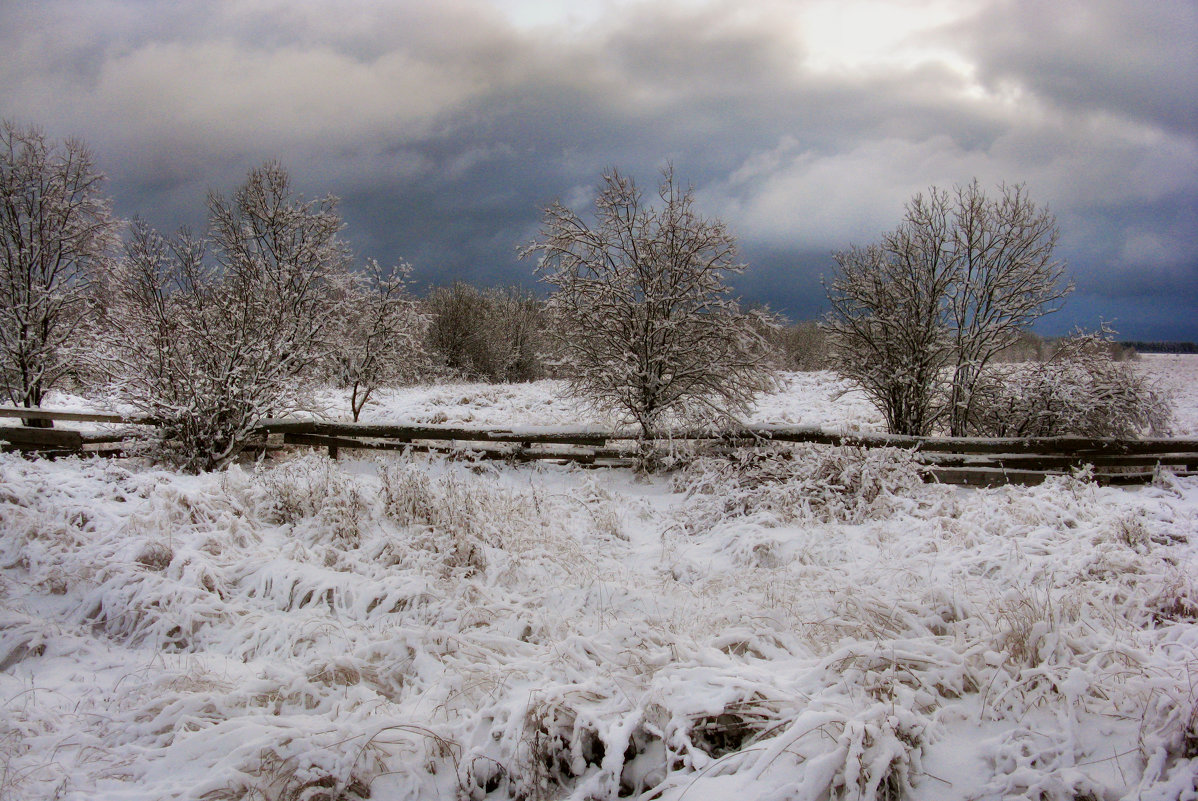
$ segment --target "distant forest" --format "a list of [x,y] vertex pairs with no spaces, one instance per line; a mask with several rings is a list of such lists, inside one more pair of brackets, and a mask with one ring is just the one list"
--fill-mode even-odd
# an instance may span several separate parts
[[1121,341],[1120,344],[1131,348],[1140,353],[1187,354],[1198,353],[1198,346],[1193,342],[1149,341]]

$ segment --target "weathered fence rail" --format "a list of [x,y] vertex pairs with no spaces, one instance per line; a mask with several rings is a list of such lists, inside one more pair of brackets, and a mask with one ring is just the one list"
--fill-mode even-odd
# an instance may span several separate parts
[[136,425],[153,425],[154,421],[150,418],[136,415],[125,415],[84,410],[70,410],[44,409],[37,407],[30,408],[14,407],[0,407],[0,418],[12,418],[60,421],[91,422]]
[[[1198,474],[1198,439],[1164,439],[1123,440],[1070,437],[1016,439],[915,437],[859,432],[840,432],[811,427],[753,426],[732,431],[718,432],[696,430],[671,432],[668,442],[722,442],[730,444],[806,443],[867,448],[898,448],[911,451],[927,467],[929,479],[949,483],[991,486],[1009,483],[1034,484],[1051,475],[1087,468],[1102,483],[1131,484],[1149,482],[1162,467],[1181,475]],[[267,419],[254,430],[260,442],[271,439],[282,444],[326,448],[334,457],[342,449],[406,449],[435,452],[468,452],[475,458],[521,461],[542,460],[567,461],[596,466],[632,465],[640,444],[634,430],[611,431],[546,427],[480,429],[440,425],[401,425],[282,419]],[[85,434],[68,429],[0,426],[0,439],[5,449],[57,453],[101,451],[119,455],[122,433]],[[129,425],[155,425],[149,418],[72,410],[68,411],[0,407],[0,417]]]

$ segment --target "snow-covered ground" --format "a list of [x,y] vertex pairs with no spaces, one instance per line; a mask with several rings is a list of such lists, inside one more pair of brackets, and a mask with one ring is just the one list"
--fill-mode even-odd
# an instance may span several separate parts
[[[503,466],[399,454],[331,462],[316,452],[196,478],[131,462],[0,458],[0,799],[600,799],[1162,799],[1198,799],[1198,479],[1172,479],[1138,489],[1101,488],[1067,477],[1037,487],[978,490],[922,484],[900,452],[797,448],[793,460],[707,458],[663,477],[549,465]],[[384,393],[363,419],[503,425],[602,423],[559,398],[555,383],[518,386],[443,386]],[[789,376],[786,391],[762,400],[756,421],[876,428],[879,417],[860,396],[819,373]],[[1140,365],[1173,390],[1179,436],[1198,433],[1198,357],[1146,357]]]
[[[592,426],[611,427],[614,422],[566,396],[563,382],[547,380],[528,384],[500,385],[474,384],[439,384],[378,391],[371,399],[360,416],[363,422],[377,421],[475,426]],[[849,383],[828,372],[782,374],[778,391],[762,397],[747,422],[804,425],[826,425],[871,430],[884,428],[883,419],[860,391],[854,390]],[[348,419],[350,415],[346,393],[330,390],[319,394],[320,413],[335,419]]]

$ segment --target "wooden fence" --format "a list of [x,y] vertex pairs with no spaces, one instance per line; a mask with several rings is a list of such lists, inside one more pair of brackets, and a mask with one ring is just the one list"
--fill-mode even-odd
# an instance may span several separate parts
[[[914,437],[854,432],[838,432],[809,427],[753,426],[728,432],[678,431],[654,445],[721,443],[755,446],[773,443],[806,443],[867,448],[889,447],[911,450],[926,467],[929,480],[989,487],[1008,483],[1035,484],[1052,475],[1088,469],[1100,483],[1132,484],[1149,482],[1164,467],[1179,475],[1198,475],[1198,439],[1113,440],[1072,437],[1021,439]],[[549,460],[593,466],[625,466],[634,464],[640,444],[634,431],[552,428],[488,429],[433,425],[406,425],[265,419],[256,429],[257,447],[293,445],[326,448],[334,457],[343,449],[404,449],[467,454],[474,458],[518,461]],[[84,434],[73,430],[0,426],[0,438],[5,450],[120,455],[125,433]],[[122,425],[154,425],[149,419],[82,411],[0,408],[0,417],[108,423]]]

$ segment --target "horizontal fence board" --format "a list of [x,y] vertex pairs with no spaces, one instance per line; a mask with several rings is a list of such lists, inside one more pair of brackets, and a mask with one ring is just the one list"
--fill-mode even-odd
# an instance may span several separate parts
[[[471,458],[490,459],[501,459],[526,462],[539,460],[580,462],[584,464],[618,462],[632,464],[632,459],[624,452],[617,449],[590,449],[568,451],[545,449],[537,447],[525,448],[516,443],[495,443],[501,447],[488,447],[480,442],[477,446],[461,445],[458,440],[415,440],[411,442],[394,442],[367,438],[359,439],[310,434],[285,433],[283,437],[283,443],[349,450],[404,450],[464,455]],[[574,443],[544,443],[570,446]]]
[[[1051,476],[1067,476],[1071,473],[1060,471],[1021,470],[984,467],[954,468],[932,467],[926,473],[927,478],[941,483],[985,487],[997,487],[1007,484],[1038,485]],[[1101,485],[1138,485],[1151,483],[1159,475],[1154,471],[1141,471],[1114,473],[1097,471],[1091,474],[1092,480]],[[1198,471],[1182,470],[1173,472],[1174,476],[1183,477],[1198,475]]]
[[960,485],[984,487],[996,487],[1012,484],[1034,486],[1044,482],[1052,474],[1039,471],[1015,470],[1007,470],[992,468],[933,468],[928,471],[928,478],[942,483]]
[[127,456],[130,452],[123,442],[103,442],[93,443],[85,442],[79,452],[80,453],[87,456],[96,456],[112,458]]
[[[1140,472],[1136,473],[1108,474],[1097,474],[1095,478],[1101,484],[1123,486],[1146,484],[1150,483],[1158,477],[1156,472]],[[1198,476],[1198,471],[1190,470],[1171,472],[1176,477],[1189,477]]]
[[1083,466],[1087,464],[1097,467],[1146,467],[1175,465],[1185,467],[1191,464],[1198,465],[1198,453],[1181,453],[1138,455],[1108,454],[1070,455],[1026,454],[998,454],[991,456],[966,454],[918,453],[920,460],[930,465],[948,467],[987,467],[1041,470],[1056,470]]
[[83,444],[86,446],[96,444],[122,443],[134,438],[128,431],[122,432],[118,431],[110,433],[82,433]]
[[1082,437],[1012,438],[921,437],[860,432],[836,432],[815,428],[758,426],[745,428],[736,438],[745,439],[771,439],[775,441],[870,447],[890,447],[962,454],[994,454],[1047,453],[1063,455],[1106,454],[1144,454],[1178,452],[1198,452],[1198,439],[1153,438],[1134,440],[1099,439]]
[[256,427],[257,432],[272,433],[382,439],[401,441],[421,440],[569,444],[603,446],[608,439],[622,438],[612,433],[571,430],[533,429],[522,431],[503,429],[483,429],[433,425],[371,424],[340,422],[275,420],[265,420]]
[[107,423],[135,425],[154,425],[154,421],[147,417],[135,415],[125,415],[79,410],[55,410],[51,409],[10,407],[0,407],[0,417],[28,419]]
[[46,447],[78,450],[82,447],[83,441],[81,433],[73,430],[63,429],[6,426],[0,428],[0,439],[11,443],[18,448],[33,448]]

